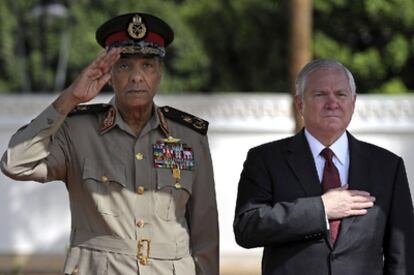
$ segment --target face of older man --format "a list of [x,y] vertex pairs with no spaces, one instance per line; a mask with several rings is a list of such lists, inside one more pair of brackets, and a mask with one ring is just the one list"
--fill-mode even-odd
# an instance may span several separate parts
[[322,143],[327,146],[333,143],[343,134],[350,122],[354,111],[356,95],[353,95],[346,75],[344,71],[338,68],[321,68],[312,72],[308,75],[305,83],[304,94],[295,97],[295,103],[297,109],[303,117],[306,129]]
[[153,99],[157,91],[161,79],[162,71],[162,64],[158,57],[139,57],[131,56],[129,57],[120,58],[114,65],[112,69],[112,77],[110,82],[115,92],[117,105],[122,110],[126,111],[138,108],[151,108]]

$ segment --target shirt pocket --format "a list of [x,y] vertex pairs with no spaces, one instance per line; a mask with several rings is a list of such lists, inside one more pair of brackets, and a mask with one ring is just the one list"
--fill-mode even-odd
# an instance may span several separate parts
[[190,255],[189,257],[185,257],[179,260],[173,261],[174,271],[173,275],[183,275],[181,274],[190,275],[196,275],[196,269],[194,260]]
[[96,205],[97,210],[102,214],[109,215],[118,216],[122,214],[124,198],[123,193],[126,186],[126,172],[124,164],[110,163],[89,159],[85,159],[82,174],[83,181],[87,190],[91,195],[93,201]]
[[157,189],[155,193],[155,208],[157,216],[165,220],[176,220],[184,217],[187,203],[192,193],[192,189],[193,175],[192,171],[184,170],[180,171],[181,176],[177,185],[176,179],[174,178],[170,169],[156,169],[157,179]]

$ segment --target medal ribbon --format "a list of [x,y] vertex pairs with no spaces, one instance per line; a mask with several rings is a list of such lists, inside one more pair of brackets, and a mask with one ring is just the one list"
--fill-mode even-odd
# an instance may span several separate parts
[[[160,122],[160,127],[166,137],[166,142],[171,142],[175,140],[170,134],[167,121],[166,120],[161,110],[158,108],[157,110]],[[181,172],[179,166],[176,164],[172,166],[172,175],[175,180],[175,186],[176,188],[180,188],[181,187],[180,182],[181,176]]]

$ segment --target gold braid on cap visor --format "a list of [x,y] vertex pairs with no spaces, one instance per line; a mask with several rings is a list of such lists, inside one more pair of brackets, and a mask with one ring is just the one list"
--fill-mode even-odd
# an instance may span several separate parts
[[162,58],[164,57],[166,53],[165,48],[153,43],[142,41],[138,42],[134,42],[128,41],[127,42],[123,41],[124,42],[116,42],[111,45],[108,49],[108,51],[113,48],[118,47],[116,48],[121,48],[121,53],[124,54],[134,54],[153,55],[157,55],[161,57]]

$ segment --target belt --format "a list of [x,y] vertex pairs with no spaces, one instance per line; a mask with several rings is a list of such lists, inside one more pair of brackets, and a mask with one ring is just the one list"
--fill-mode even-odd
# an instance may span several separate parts
[[176,260],[182,258],[190,256],[189,244],[173,243],[158,243],[145,238],[137,240],[129,239],[124,239],[110,235],[98,235],[94,233],[86,231],[80,231],[76,230],[72,235],[71,242],[72,246],[82,247],[104,251],[129,255],[136,256],[142,265],[146,265],[150,259]]

